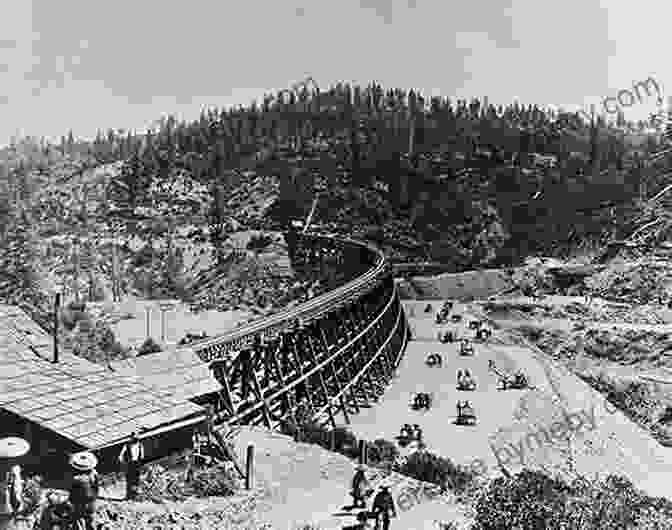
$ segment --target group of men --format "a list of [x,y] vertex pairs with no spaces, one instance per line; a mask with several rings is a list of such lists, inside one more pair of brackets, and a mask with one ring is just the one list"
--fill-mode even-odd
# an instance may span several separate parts
[[409,425],[411,424],[404,424],[400,430],[400,434],[402,438],[409,440],[413,440],[422,441],[423,433],[421,427],[417,424]]
[[[92,452],[84,451],[70,455],[69,464],[72,472],[67,498],[55,492],[50,493],[47,498],[47,504],[42,511],[39,526],[39,530],[50,530],[70,528],[80,528],[84,530],[95,530],[96,503],[100,489],[100,479],[97,471],[98,459]],[[139,486],[141,464],[144,457],[144,447],[134,432],[129,442],[124,445],[119,456],[119,461],[126,464],[127,487],[126,494],[128,499],[136,499]],[[20,465],[14,465],[6,481],[9,500],[13,515],[18,516],[23,512],[23,482]]]
[[427,393],[421,392],[417,393],[414,399],[413,406],[416,409],[429,409],[431,405],[431,396]]
[[475,381],[468,369],[463,370],[458,370],[457,376],[458,388],[466,388],[475,387]]
[[[376,530],[389,530],[391,518],[395,518],[397,516],[393,498],[389,490],[389,486],[383,484],[380,488],[374,499],[371,512],[363,514],[364,519],[371,517],[375,519],[376,523]],[[355,508],[366,508],[366,499],[374,492],[365,474],[365,467],[360,464],[357,468],[352,484],[352,489],[353,503]]]
[[448,317],[454,306],[452,302],[446,301],[443,305],[439,312],[436,316],[436,323],[441,324],[446,321]]

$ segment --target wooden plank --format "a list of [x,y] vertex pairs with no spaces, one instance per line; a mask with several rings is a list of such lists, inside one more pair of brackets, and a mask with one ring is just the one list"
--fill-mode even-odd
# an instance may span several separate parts
[[[325,399],[327,405],[327,409],[332,427],[336,427],[336,423],[332,409],[331,401],[323,375],[321,370],[317,370],[319,380]],[[316,367],[318,363],[317,358],[313,345],[312,337],[310,335],[307,337],[308,343],[308,350],[311,360]]]

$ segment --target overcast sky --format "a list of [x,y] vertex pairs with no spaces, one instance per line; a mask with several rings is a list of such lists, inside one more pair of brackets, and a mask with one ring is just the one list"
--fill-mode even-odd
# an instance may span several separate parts
[[[98,128],[142,129],[168,112],[187,119],[197,118],[202,106],[245,104],[311,75],[323,87],[340,80],[363,83],[376,79],[385,88],[417,88],[428,94],[459,97],[484,96],[497,103],[520,102],[562,105],[570,109],[587,108],[652,75],[664,91],[668,73],[669,23],[672,3],[645,0],[634,3],[592,0],[567,0],[560,2],[533,0],[474,0],[455,2],[443,0],[281,0],[170,1],[144,0],[5,0],[0,26],[0,144],[5,144],[14,133],[58,137],[72,128],[76,137],[92,137]],[[624,109],[627,119],[641,119],[656,106],[652,97],[649,102]]]

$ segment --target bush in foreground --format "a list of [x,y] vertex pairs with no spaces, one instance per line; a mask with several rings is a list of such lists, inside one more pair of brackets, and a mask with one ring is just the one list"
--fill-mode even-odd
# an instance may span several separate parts
[[[400,453],[395,443],[385,439],[379,438],[372,442],[367,442],[367,462],[372,465],[394,470],[409,477],[439,485],[444,489],[451,489],[458,493],[465,493],[473,483],[475,473],[454,463],[449,459],[424,451],[424,445],[420,446],[418,451],[412,454],[399,465],[395,465],[399,458]],[[352,459],[357,459],[359,455],[359,441],[348,427],[337,427],[332,430],[325,426],[313,421],[302,422],[298,426],[291,422],[287,421],[282,423],[282,432],[287,435],[298,436],[300,441],[319,445],[330,450],[333,436],[334,450]]]
[[141,476],[138,500],[159,503],[167,501],[180,501],[190,497],[227,497],[233,495],[239,488],[239,484],[232,471],[221,465],[216,465],[195,469],[192,476],[187,480],[184,471],[168,470],[158,463],[147,466]]
[[162,351],[161,347],[150,337],[148,337],[141,346],[138,351],[138,356],[146,355],[160,352]]
[[405,475],[409,476],[418,480],[435,484],[440,486],[445,489],[450,488],[457,492],[464,492],[472,482],[475,477],[474,473],[461,466],[454,464],[450,459],[442,457],[426,451],[418,451],[408,456],[401,467],[400,472]]
[[202,469],[195,472],[193,480],[189,485],[189,489],[198,497],[219,496],[230,496],[234,494],[238,488],[236,480],[230,471],[220,466],[214,466],[214,467]]
[[552,479],[539,472],[526,470],[510,478],[497,478],[477,501],[476,530],[499,530],[503,528],[518,528],[522,530],[535,530],[539,528],[563,530],[638,529],[670,528],[672,524],[672,502],[665,499],[649,497],[635,489],[630,481],[622,477],[610,476],[601,481],[591,481],[581,478],[568,484],[559,479]]
[[367,461],[374,465],[381,465],[390,469],[400,453],[395,443],[381,438],[374,440],[373,444],[367,444]]

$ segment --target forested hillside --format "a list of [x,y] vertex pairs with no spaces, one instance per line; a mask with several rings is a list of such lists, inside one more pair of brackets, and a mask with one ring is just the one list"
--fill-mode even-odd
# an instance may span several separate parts
[[[0,226],[2,230],[2,298],[10,301],[38,285],[49,274],[44,265],[74,268],[74,275],[85,275],[95,261],[103,272],[123,266],[124,256],[112,256],[111,238],[153,237],[166,242],[163,250],[153,249],[144,263],[160,263],[162,274],[140,274],[158,285],[135,285],[138,290],[179,297],[189,280],[169,272],[179,267],[179,251],[170,244],[176,227],[188,224],[206,229],[198,235],[212,246],[214,263],[221,265],[230,259],[225,242],[237,231],[285,229],[290,219],[305,218],[317,196],[313,222],[330,230],[368,239],[380,245],[392,259],[444,261],[457,270],[496,264],[512,264],[531,253],[565,253],[579,242],[602,241],[628,233],[641,198],[653,196],[666,182],[658,176],[669,163],[665,156],[650,164],[647,159],[664,142],[648,123],[628,124],[620,117],[617,128],[597,116],[588,124],[578,115],[527,105],[493,106],[486,101],[425,97],[413,90],[387,89],[375,83],[363,87],[340,83],[324,92],[306,88],[264,97],[262,102],[239,108],[203,110],[199,119],[188,123],[164,116],[155,129],[139,133],[121,130],[101,132],[93,142],[78,141],[71,131],[57,146],[28,136],[0,152]],[[58,234],[69,236],[68,252],[62,252],[59,263],[39,254],[38,240]],[[107,247],[89,244],[93,233],[107,236]],[[554,163],[540,163],[540,155],[549,155]],[[647,138],[632,146],[628,137]],[[113,285],[126,292],[134,286]]]

